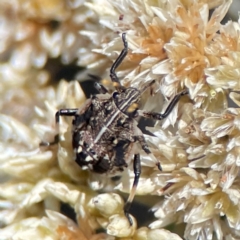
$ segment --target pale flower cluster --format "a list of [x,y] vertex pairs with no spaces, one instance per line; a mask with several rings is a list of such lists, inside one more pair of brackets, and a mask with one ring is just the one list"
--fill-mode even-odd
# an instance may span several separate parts
[[[2,0],[0,4],[0,110],[0,240],[13,239],[70,239],[97,240],[101,239],[168,240],[196,240],[240,240],[240,187],[239,169],[240,163],[240,74],[240,22],[229,21],[225,24],[221,23],[231,4],[232,0],[167,0],[161,1],[143,0],[93,0],[89,1],[79,0],[12,0],[8,1]],[[182,90],[188,89],[190,94],[183,96],[170,115],[161,122],[156,122],[153,127],[145,127],[150,132],[145,137],[154,157],[146,155],[140,148],[142,172],[136,192],[154,214],[155,218],[148,226],[138,227],[138,221],[132,214],[133,223],[131,227],[123,211],[124,203],[121,193],[129,193],[134,179],[133,167],[130,165],[122,174],[120,179],[83,170],[74,162],[71,139],[71,118],[61,118],[60,129],[60,144],[49,147],[38,147],[41,141],[52,141],[56,133],[55,122],[55,112],[62,108],[79,108],[86,100],[84,93],[77,81],[68,82],[62,79],[57,85],[52,72],[56,63],[46,67],[52,58],[58,58],[62,64],[72,64],[86,68],[87,72],[100,76],[105,87],[113,88],[109,80],[109,69],[123,47],[121,35],[125,31],[129,47],[129,53],[117,71],[123,85],[140,88],[153,79],[157,80],[151,92],[147,91],[142,98],[142,108],[150,111],[163,112],[172,98]],[[75,211],[75,220],[71,219],[62,213],[62,203],[68,204]],[[86,75],[85,71],[75,76],[82,81]],[[162,172],[156,166],[156,159],[161,162]],[[229,101],[233,101],[236,107],[228,107]],[[174,226],[171,233],[168,229],[169,225]]]

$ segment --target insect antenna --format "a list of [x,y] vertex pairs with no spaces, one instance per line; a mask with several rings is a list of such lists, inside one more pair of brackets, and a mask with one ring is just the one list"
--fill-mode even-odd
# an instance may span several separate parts
[[122,62],[126,56],[128,52],[128,44],[126,40],[126,33],[123,33],[122,35],[122,39],[124,47],[120,54],[113,64],[110,70],[110,77],[117,91],[121,91],[124,87],[122,86],[116,73],[116,69]]

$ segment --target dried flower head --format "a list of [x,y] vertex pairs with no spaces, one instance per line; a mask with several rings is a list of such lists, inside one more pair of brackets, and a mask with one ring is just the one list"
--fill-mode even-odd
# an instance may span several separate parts
[[[29,1],[23,0],[5,1],[0,2],[1,33],[0,46],[0,93],[2,97],[0,121],[0,177],[1,181],[0,204],[0,239],[82,239],[86,240],[113,239],[189,239],[209,240],[240,239],[239,229],[240,217],[238,209],[240,197],[239,190],[240,143],[239,112],[240,101],[239,88],[239,22],[230,21],[225,24],[221,23],[232,1],[228,0],[192,0],[155,1],[127,0],[117,1],[97,0],[85,1],[79,0]],[[122,49],[121,33],[125,32],[129,47],[129,53],[123,63],[117,70],[122,83],[126,86],[140,88],[153,79],[157,80],[151,90],[146,92],[142,99],[144,107],[157,112],[166,109],[173,96],[184,89],[189,89],[189,95],[183,97],[173,111],[163,123],[156,122],[154,126],[146,128],[152,135],[144,135],[153,155],[141,154],[142,172],[136,194],[142,196],[157,218],[147,227],[138,228],[136,219],[132,216],[133,223],[130,227],[123,210],[124,202],[121,196],[113,191],[129,192],[134,178],[132,163],[122,174],[120,179],[113,179],[107,175],[101,175],[82,170],[73,160],[71,137],[71,119],[61,118],[59,145],[48,148],[38,147],[42,140],[51,141],[56,133],[54,113],[61,108],[78,108],[87,100],[78,82],[73,81],[69,83],[63,80],[54,86],[45,86],[53,79],[52,68],[45,66],[51,58],[60,58],[65,65],[78,59],[75,65],[87,67],[90,72],[106,78],[112,63]],[[75,212],[75,222],[61,213],[62,202],[68,204]],[[164,229],[170,224],[174,224],[174,229],[181,237]],[[159,196],[159,202],[153,207],[151,195]],[[235,102],[236,108],[228,107],[228,96]],[[184,235],[177,228],[177,224],[185,224]],[[162,172],[156,166],[156,159],[161,162]],[[83,79],[84,73],[78,77]],[[212,9],[211,17],[208,13]]]

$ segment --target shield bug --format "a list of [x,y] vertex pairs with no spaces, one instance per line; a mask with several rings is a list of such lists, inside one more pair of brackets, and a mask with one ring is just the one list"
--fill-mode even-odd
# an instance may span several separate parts
[[[59,122],[60,116],[66,116],[73,117],[72,126],[72,145],[75,156],[75,160],[82,169],[88,169],[93,172],[102,174],[106,173],[113,174],[119,171],[122,171],[127,168],[133,157],[134,180],[130,194],[124,208],[124,213],[132,226],[132,220],[129,214],[129,210],[135,194],[141,172],[140,155],[135,152],[134,145],[137,141],[146,154],[152,154],[139,127],[138,129],[136,118],[140,116],[157,120],[161,120],[167,117],[181,97],[188,93],[186,89],[175,96],[168,106],[164,113],[149,112],[138,110],[137,105],[143,92],[156,82],[153,80],[146,84],[143,88],[139,89],[132,87],[127,88],[122,86],[115,71],[127,55],[128,49],[128,45],[125,33],[122,33],[122,39],[124,47],[120,54],[111,67],[110,72],[110,77],[116,90],[111,95],[105,87],[98,83],[94,84],[99,94],[91,96],[81,108],[77,109],[61,109],[55,114],[56,126]],[[54,142],[41,142],[40,146],[47,146],[55,144],[59,141],[59,135],[56,134]],[[161,171],[161,166],[158,161],[156,164]]]

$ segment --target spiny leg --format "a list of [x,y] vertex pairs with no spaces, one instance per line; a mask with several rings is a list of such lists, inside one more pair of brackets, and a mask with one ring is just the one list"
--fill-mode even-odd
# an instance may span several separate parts
[[129,196],[125,204],[124,209],[125,214],[131,226],[133,224],[132,220],[129,214],[129,210],[131,206],[132,202],[136,192],[136,190],[139,180],[141,173],[141,169],[140,156],[139,154],[135,154],[134,157],[133,165],[134,173],[134,180],[131,191],[130,192]]
[[95,81],[94,86],[97,90],[99,93],[103,94],[108,93],[108,91],[104,86],[97,82],[96,83]]
[[[175,106],[182,96],[188,94],[188,90],[184,90],[175,96],[168,106],[164,113],[148,112],[138,110],[139,115],[144,117],[151,118],[157,120],[161,120],[167,117],[171,112]],[[145,140],[144,136],[143,136],[139,135],[141,136],[135,136],[135,141],[138,141],[141,145],[142,149],[148,154],[151,154],[151,152]],[[162,171],[162,169],[161,165],[159,161],[156,161],[156,164],[159,170]]]
[[121,86],[121,84],[116,74],[116,72],[115,72],[117,67],[121,64],[123,60],[126,56],[128,52],[128,44],[126,40],[126,33],[123,33],[122,35],[122,39],[124,47],[120,54],[113,64],[110,70],[110,77],[113,83],[116,83],[116,89]]
[[89,74],[88,75],[91,79],[91,80],[95,81],[94,84],[95,89],[100,93],[104,94],[108,92],[108,91],[102,84],[98,83],[102,80],[101,77],[97,76],[98,75]]
[[101,77],[97,76],[98,75],[90,74],[89,72],[88,76],[90,77],[90,80],[92,80],[96,82],[100,82],[101,81]]
[[[134,136],[135,141],[138,141],[140,144],[142,148],[145,152],[145,153],[150,154],[152,154],[147,143],[146,143],[145,139],[143,135],[137,135],[139,136]],[[156,160],[156,164],[159,170],[162,171],[162,168],[160,162]]]
[[53,141],[51,142],[46,142],[42,141],[40,144],[40,146],[50,146],[58,143],[59,141],[59,126],[60,116],[75,116],[76,112],[77,114],[78,109],[77,108],[75,109],[62,109],[56,112],[55,116],[55,120],[57,131],[58,132],[55,136]]
[[175,96],[170,103],[164,113],[148,112],[147,112],[140,110],[138,111],[139,115],[147,118],[151,118],[157,120],[161,120],[167,117],[171,112],[182,96],[188,94],[188,90],[184,90]]

